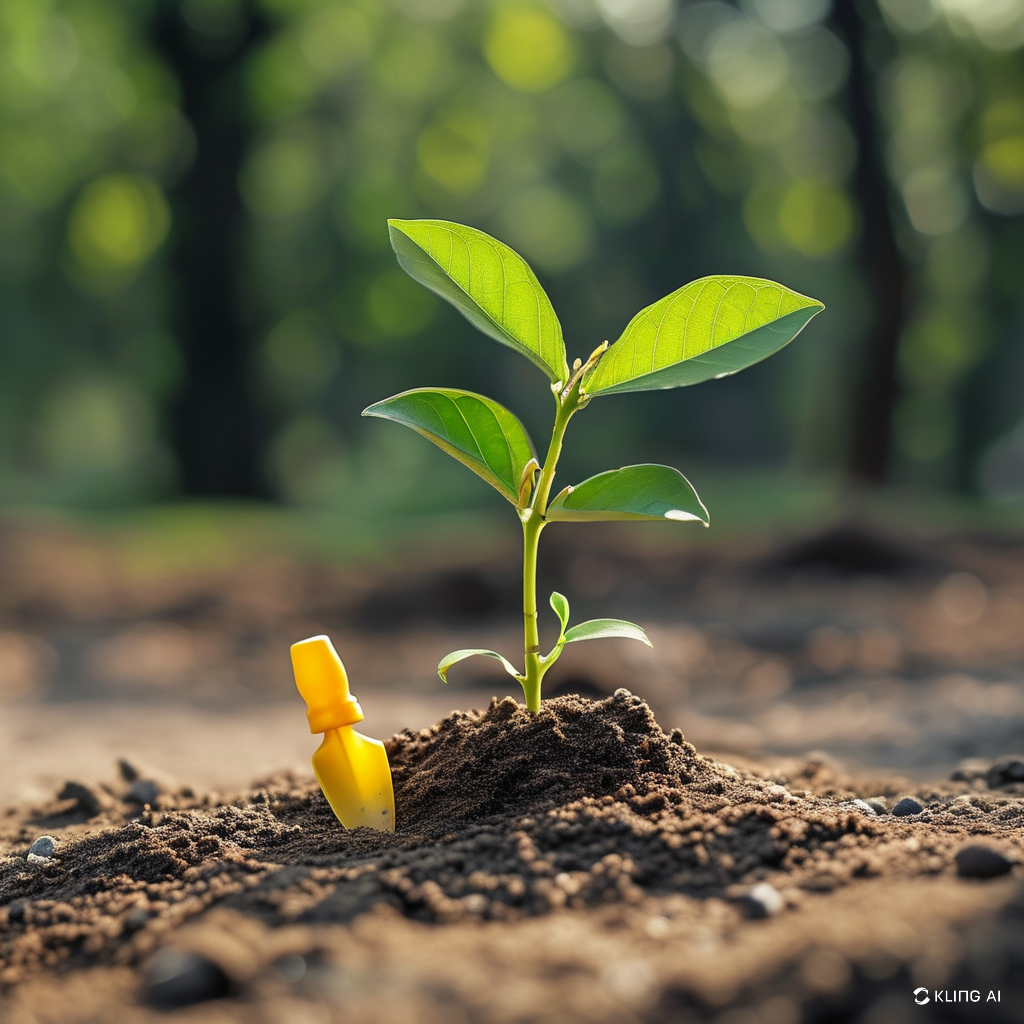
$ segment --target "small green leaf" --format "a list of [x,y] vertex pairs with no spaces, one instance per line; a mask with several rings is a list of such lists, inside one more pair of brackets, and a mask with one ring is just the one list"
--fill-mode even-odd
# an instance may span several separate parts
[[407,391],[365,408],[362,415],[388,419],[412,428],[468,467],[493,486],[518,508],[520,487],[526,467],[535,457],[531,442],[519,420],[507,409],[489,398],[457,389],[424,388]]
[[561,628],[560,635],[560,639],[565,633],[568,623],[570,615],[569,604],[565,596],[557,592],[552,592],[550,599],[550,605],[555,612],[559,619]]
[[571,628],[565,633],[565,643],[602,638],[629,638],[639,640],[649,647],[653,647],[645,632],[637,625],[623,620],[606,618],[586,621]]
[[472,656],[478,655],[490,657],[498,660],[509,674],[518,680],[522,679],[513,665],[501,655],[496,652],[485,649],[462,649],[450,653],[438,664],[438,673],[443,682],[447,683],[447,672],[453,665]]
[[568,374],[562,330],[549,299],[527,262],[508,246],[477,229],[441,220],[393,220],[388,221],[391,243],[401,266],[410,276],[455,306],[474,326],[492,338],[516,350],[537,365],[553,381],[567,381]]
[[771,281],[751,277],[713,276],[693,281],[636,314],[620,337],[583,379],[581,391],[588,396],[685,386],[735,373],[764,359],[788,344],[824,305]]
[[709,522],[708,512],[688,480],[674,468],[655,464],[640,464],[600,473],[575,486],[566,487],[550,501],[545,516],[551,521],[668,520]]

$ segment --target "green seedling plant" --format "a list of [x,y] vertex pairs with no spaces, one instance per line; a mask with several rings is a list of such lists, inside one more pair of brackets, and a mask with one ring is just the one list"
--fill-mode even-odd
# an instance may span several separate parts
[[453,388],[416,388],[372,404],[362,414],[396,421],[420,433],[497,489],[516,509],[523,529],[524,672],[496,651],[480,649],[456,650],[441,660],[437,671],[444,682],[451,666],[476,654],[496,659],[522,687],[529,711],[539,712],[542,680],[569,643],[608,637],[632,638],[651,646],[645,631],[633,623],[605,617],[570,626],[569,600],[557,591],[549,602],[559,622],[558,639],[546,655],[540,652],[536,587],[539,536],[548,523],[620,520],[656,520],[710,524],[707,510],[688,480],[676,468],[642,463],[609,470],[552,494],[555,473],[569,421],[595,398],[618,393],[680,387],[728,376],[763,360],[789,343],[824,306],[777,283],[759,278],[715,275],[687,284],[637,313],[614,344],[603,342],[585,359],[568,366],[561,326],[546,293],[526,261],[510,247],[477,229],[441,220],[389,220],[390,239],[400,265],[410,276],[450,303],[480,331],[526,357],[548,376],[556,407],[551,439],[542,465],[520,420],[501,404],[485,396]]

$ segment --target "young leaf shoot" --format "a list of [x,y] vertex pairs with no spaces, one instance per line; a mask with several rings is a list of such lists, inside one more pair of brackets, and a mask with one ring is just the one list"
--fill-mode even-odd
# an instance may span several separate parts
[[497,659],[522,686],[529,711],[539,712],[542,679],[568,643],[601,638],[628,638],[651,644],[641,627],[619,619],[595,619],[569,627],[570,612],[567,597],[553,592],[549,602],[559,621],[559,639],[545,656],[540,649],[536,588],[539,535],[549,522],[653,520],[709,523],[708,511],[688,480],[677,469],[652,463],[611,469],[551,495],[554,476],[569,420],[595,397],[624,392],[680,387],[728,376],[765,359],[789,343],[824,306],[819,302],[766,279],[714,275],[687,284],[637,313],[614,344],[602,343],[588,358],[568,367],[561,326],[546,294],[526,261],[509,247],[477,229],[441,220],[390,220],[390,238],[400,265],[416,280],[449,302],[480,331],[526,357],[548,376],[556,407],[550,443],[542,465],[522,424],[515,415],[491,398],[452,388],[419,388],[370,405],[362,414],[393,420],[422,434],[494,487],[517,509],[523,532],[524,671],[496,652],[476,648],[453,651],[437,667],[444,682],[452,665],[476,654]]

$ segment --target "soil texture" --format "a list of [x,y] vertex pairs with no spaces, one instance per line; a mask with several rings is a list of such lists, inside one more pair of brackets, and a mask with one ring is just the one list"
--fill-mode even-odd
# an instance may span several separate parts
[[[206,1024],[304,1022],[604,1022],[719,1021],[723,1024],[797,1024],[830,1020],[888,1024],[925,1020],[1021,1021],[1024,1011],[1024,759],[963,767],[941,784],[847,777],[826,756],[778,761],[703,756],[678,730],[665,733],[644,700],[621,688],[602,701],[571,695],[551,699],[535,717],[508,697],[481,711],[453,713],[427,730],[399,732],[388,743],[396,791],[398,831],[343,830],[309,775],[287,772],[230,797],[181,788],[123,760],[117,782],[68,784],[47,805],[14,807],[0,822],[0,1016],[4,1024],[119,1024],[179,1020]],[[915,1006],[915,988],[925,990],[929,1003]]]

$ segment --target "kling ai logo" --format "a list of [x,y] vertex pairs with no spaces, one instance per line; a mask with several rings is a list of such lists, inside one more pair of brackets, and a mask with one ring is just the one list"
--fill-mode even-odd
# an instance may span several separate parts
[[935,990],[930,994],[928,989],[924,987],[918,987],[913,992],[915,1004],[923,1006],[933,1001],[937,1003],[954,1003],[1001,1002],[1001,990],[990,990],[983,1001],[983,993],[978,990]]

